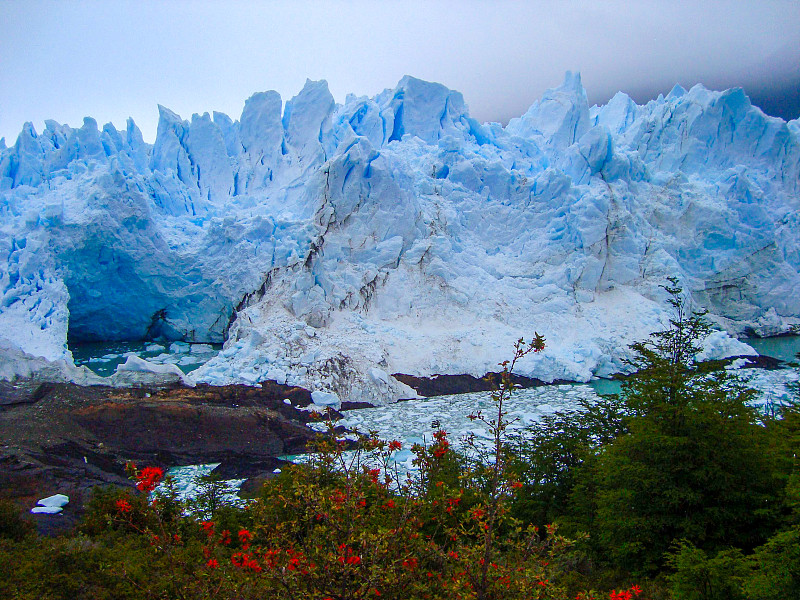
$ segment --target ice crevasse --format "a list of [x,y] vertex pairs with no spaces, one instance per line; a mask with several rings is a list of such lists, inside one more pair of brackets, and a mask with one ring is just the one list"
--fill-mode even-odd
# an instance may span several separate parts
[[711,343],[716,354],[745,354],[746,347],[731,337],[750,330],[763,335],[791,331],[800,321],[800,124],[766,116],[741,90],[673,89],[668,95],[639,106],[621,92],[603,106],[590,107],[578,74],[567,73],[565,80],[505,126],[473,120],[460,92],[408,76],[373,98],[351,96],[336,104],[324,81],[308,81],[298,95],[285,103],[275,91],[253,94],[237,121],[221,113],[194,115],[187,121],[161,106],[156,143],[148,145],[131,119],[123,131],[87,118],[79,129],[48,120],[41,134],[27,123],[12,147],[0,140],[0,377],[40,373],[76,380],[87,375],[75,367],[65,341],[160,339],[225,343],[221,353],[195,373],[196,380],[217,383],[275,381],[308,387],[326,404],[345,399],[382,403],[414,394],[390,374],[487,373],[508,355],[513,341],[537,331],[547,337],[547,351],[521,361],[519,373],[544,379],[585,380],[621,370],[629,343],[664,325],[668,316],[661,283],[676,275],[696,307],[705,307],[720,330]]

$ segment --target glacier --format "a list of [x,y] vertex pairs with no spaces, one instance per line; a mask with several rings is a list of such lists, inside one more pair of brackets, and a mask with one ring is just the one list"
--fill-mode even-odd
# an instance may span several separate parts
[[266,379],[309,388],[327,399],[386,403],[416,394],[390,374],[486,374],[510,353],[514,340],[539,332],[547,338],[547,350],[520,362],[518,372],[532,377],[581,381],[623,370],[629,344],[664,326],[669,314],[661,285],[669,275],[677,277],[694,306],[706,308],[717,329],[708,356],[746,354],[750,349],[733,338],[747,332],[766,336],[798,330],[800,315],[800,122],[768,117],[739,89],[680,88],[640,106],[620,92],[604,106],[590,106],[578,73],[567,73],[563,82],[506,125],[476,122],[459,92],[409,76],[372,98],[350,96],[336,104],[325,81],[308,81],[298,95],[286,102],[274,91],[253,94],[237,121],[217,112],[184,119],[160,105],[156,143],[147,144],[132,119],[123,131],[87,118],[79,129],[48,120],[40,134],[27,122],[13,147],[0,140],[0,377],[37,374],[77,381],[98,381],[73,361],[66,341],[146,340],[225,344],[218,356],[190,375],[194,382],[255,384]]

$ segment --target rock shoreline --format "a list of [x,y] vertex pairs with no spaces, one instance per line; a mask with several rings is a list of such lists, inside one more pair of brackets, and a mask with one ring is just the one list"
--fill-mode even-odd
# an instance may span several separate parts
[[199,385],[193,388],[182,386],[119,388],[19,380],[0,383],[0,495],[30,509],[39,498],[56,493],[66,493],[73,500],[68,508],[59,516],[31,515],[42,533],[56,533],[70,527],[79,519],[82,507],[93,487],[100,485],[131,486],[124,472],[125,461],[165,467],[184,464],[220,462],[220,476],[264,480],[282,461],[277,456],[302,452],[317,434],[305,425],[312,419],[310,413],[301,409],[312,403],[309,390],[266,382],[260,388],[241,385],[221,386]]

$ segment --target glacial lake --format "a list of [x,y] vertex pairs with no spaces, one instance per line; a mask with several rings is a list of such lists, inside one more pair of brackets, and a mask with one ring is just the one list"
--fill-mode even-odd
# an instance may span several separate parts
[[[69,348],[77,365],[84,365],[99,375],[106,376],[113,374],[118,365],[123,364],[132,353],[146,360],[160,364],[170,363],[175,364],[185,373],[193,371],[213,358],[222,348],[222,344],[196,344],[160,342],[143,342],[93,342],[70,344]],[[766,338],[743,338],[742,341],[750,345],[760,354],[773,357],[788,363],[799,361],[796,355],[800,350],[800,335]],[[587,384],[598,394],[611,394],[620,392],[620,382],[607,379],[594,379]]]
[[85,343],[69,344],[69,349],[72,353],[76,366],[85,366],[97,374],[103,376],[111,376],[118,366],[126,362],[130,354],[158,364],[176,364],[185,374],[195,370],[218,354],[223,344],[197,344],[161,342],[87,342]]

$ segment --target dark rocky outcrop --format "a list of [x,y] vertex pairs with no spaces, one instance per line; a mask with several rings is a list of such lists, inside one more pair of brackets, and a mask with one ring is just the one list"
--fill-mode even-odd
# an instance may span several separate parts
[[726,359],[732,362],[738,359],[744,359],[748,362],[742,366],[745,368],[760,368],[769,370],[773,370],[783,368],[785,364],[785,362],[779,359],[764,355],[753,356],[747,355],[742,356],[737,356]]
[[[481,379],[468,374],[450,375],[435,375],[431,377],[421,377],[397,373],[392,376],[413,389],[419,394],[426,397],[432,396],[495,390],[499,388],[501,381],[501,373],[489,372]],[[536,378],[531,378],[511,373],[511,381],[516,386],[527,388],[548,385],[548,383]],[[556,380],[552,384],[571,383],[566,381]]]
[[213,386],[150,388],[144,387],[123,389],[99,386],[85,387],[69,384],[39,384],[29,381],[0,384],[0,496],[16,500],[26,511],[40,498],[57,493],[67,494],[71,500],[61,516],[31,515],[42,533],[57,532],[74,524],[92,487],[99,485],[131,485],[124,472],[125,461],[133,460],[142,465],[167,466],[219,462],[218,473],[225,478],[249,478],[263,482],[282,461],[277,456],[302,452],[316,434],[305,425],[314,417],[300,409],[312,403],[308,390],[266,382],[261,387],[237,386]]

